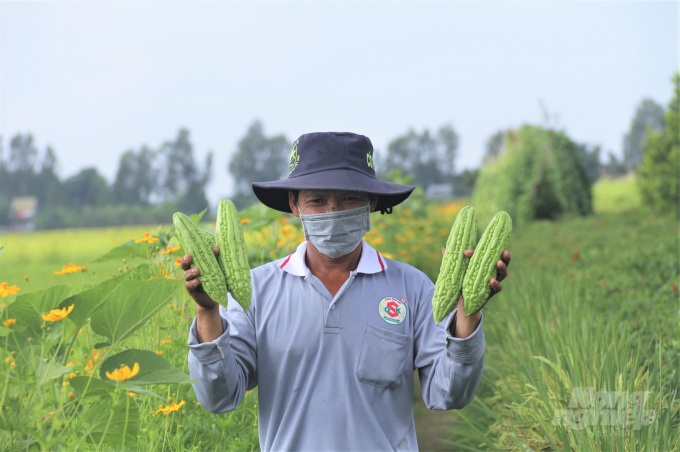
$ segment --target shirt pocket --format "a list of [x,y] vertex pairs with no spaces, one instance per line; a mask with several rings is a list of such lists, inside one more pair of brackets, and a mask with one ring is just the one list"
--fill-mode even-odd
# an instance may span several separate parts
[[369,384],[385,389],[393,390],[399,387],[406,367],[406,360],[408,353],[409,337],[403,334],[377,327],[366,322],[364,330],[356,374],[361,382]]

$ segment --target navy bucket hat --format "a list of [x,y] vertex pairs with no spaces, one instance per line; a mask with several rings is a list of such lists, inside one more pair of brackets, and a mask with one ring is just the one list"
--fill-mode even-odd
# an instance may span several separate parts
[[375,166],[373,162],[373,147],[368,137],[352,133],[321,132],[301,135],[294,144],[289,159],[289,175],[287,179],[268,182],[253,182],[252,186],[254,193],[263,204],[275,210],[291,213],[288,197],[288,191],[303,190],[344,190],[362,192],[378,196],[376,211],[383,213],[391,213],[392,207],[407,199],[415,187],[378,180],[375,175]]

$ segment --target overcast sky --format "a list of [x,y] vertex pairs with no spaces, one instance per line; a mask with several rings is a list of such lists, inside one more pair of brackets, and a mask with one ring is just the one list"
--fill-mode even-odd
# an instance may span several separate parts
[[449,121],[461,137],[457,168],[473,168],[480,164],[485,141],[495,131],[543,121],[539,98],[573,139],[621,154],[622,135],[628,130],[636,105],[646,96],[666,106],[673,92],[669,79],[678,66],[678,2],[282,2],[0,2],[0,127],[5,149],[14,134],[32,132],[41,151],[50,144],[58,154],[61,176],[66,178],[86,166],[95,166],[112,181],[122,152],[146,145],[154,147],[175,136],[180,127],[188,128],[200,162],[209,149],[217,155],[209,195],[213,201],[232,192],[231,178],[225,167],[236,144],[254,118],[262,119],[267,134],[284,133],[291,141],[303,133],[318,131],[351,131],[369,136],[378,152],[385,150],[389,140],[413,127],[435,129]]

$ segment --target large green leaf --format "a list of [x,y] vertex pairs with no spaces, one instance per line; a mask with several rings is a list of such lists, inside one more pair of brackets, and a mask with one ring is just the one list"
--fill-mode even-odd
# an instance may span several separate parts
[[50,362],[50,360],[38,358],[34,366],[36,370],[36,376],[39,385],[41,385],[48,382],[54,378],[57,378],[69,372],[74,368],[70,366],[68,367],[54,361]]
[[[79,376],[71,379],[70,384],[79,396],[86,398],[108,396],[117,388],[116,382],[111,382],[111,380],[103,380],[96,378],[92,378],[88,376]],[[135,394],[153,396],[165,400],[161,396],[131,383],[125,384],[125,382],[121,385],[125,388],[125,392],[134,392]]]
[[107,359],[102,365],[100,369],[100,375],[103,380],[111,381],[106,376],[106,372],[112,372],[124,366],[133,369],[135,363],[139,364],[139,373],[125,382],[134,385],[157,384],[188,384],[194,382],[191,377],[171,365],[165,358],[150,351],[134,349],[130,349],[117,354]]
[[95,333],[109,338],[111,344],[115,345],[129,336],[144,325],[159,309],[168,303],[182,285],[181,280],[160,278],[149,281],[127,280],[118,285],[110,294],[109,301],[93,314],[91,320],[91,327]]
[[88,320],[97,310],[110,301],[116,290],[120,285],[129,280],[147,280],[151,275],[148,264],[141,264],[126,272],[110,279],[106,280],[90,289],[74,295],[61,302],[60,307],[66,307],[75,304],[74,308],[69,317],[80,328],[86,324]]
[[42,314],[58,307],[63,300],[70,294],[70,287],[67,285],[57,285],[41,291],[32,292],[17,296],[15,302],[7,306],[5,315],[9,318],[15,318],[17,323],[26,326],[35,330],[39,330],[43,323]]
[[196,224],[198,224],[204,215],[207,211],[207,208],[204,209],[199,213],[191,215],[188,217]]
[[96,263],[114,259],[121,259],[140,258],[147,259],[147,257],[150,253],[150,246],[147,242],[135,243],[135,239],[131,239],[123,244],[110,250],[110,251],[93,261],[91,263]]
[[114,444],[124,446],[131,448],[136,448],[139,429],[139,409],[136,403],[132,398],[126,396],[121,398],[117,405],[110,404],[108,399],[104,399],[100,402],[90,408],[84,418],[88,420],[88,428],[85,435],[87,441],[95,444],[104,443]]

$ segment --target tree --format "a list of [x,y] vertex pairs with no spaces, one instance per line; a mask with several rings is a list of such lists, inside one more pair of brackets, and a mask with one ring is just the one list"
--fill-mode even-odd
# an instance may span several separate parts
[[592,148],[585,144],[576,144],[576,152],[586,172],[591,183],[593,183],[599,178],[601,170],[600,156],[601,146],[593,146]]
[[205,208],[208,204],[205,192],[205,188],[210,179],[212,162],[212,151],[207,154],[204,170],[200,171],[194,160],[193,146],[190,141],[188,130],[182,128],[174,141],[167,141],[161,148],[158,155],[159,159],[158,165],[160,176],[157,190],[160,200],[175,202],[182,211],[198,212]]
[[608,151],[608,162],[605,164],[600,164],[600,173],[606,175],[610,177],[617,177],[625,175],[628,171],[628,167],[623,160],[619,160],[611,151]]
[[32,194],[32,186],[34,170],[38,155],[38,151],[33,143],[33,136],[29,134],[25,136],[18,134],[10,141],[10,152],[8,166],[8,171],[12,173],[13,185],[13,195],[26,196]]
[[674,93],[664,117],[667,128],[663,131],[654,131],[649,128],[643,148],[644,156],[642,163],[637,171],[638,186],[642,196],[644,204],[654,211],[661,213],[671,212],[680,218],[680,71],[673,76]]
[[105,178],[98,172],[96,168],[93,167],[82,170],[77,174],[69,178],[64,182],[66,195],[69,204],[77,208],[86,206],[95,207],[99,207],[108,204],[110,200],[108,184]]
[[641,163],[643,159],[643,144],[650,131],[663,132],[666,127],[666,123],[664,119],[664,109],[651,99],[643,99],[640,104],[636,109],[635,115],[631,123],[630,131],[624,137],[623,148],[624,160],[627,166],[632,169],[638,167]]
[[112,187],[112,196],[115,202],[129,204],[149,204],[152,194],[156,191],[157,181],[157,172],[154,168],[155,152],[145,146],[137,153],[130,149],[121,156],[118,169],[114,183]]
[[250,185],[254,182],[260,182],[278,180],[288,175],[288,159],[292,145],[283,134],[269,137],[265,136],[263,124],[259,120],[255,120],[249,127],[245,135],[239,142],[236,150],[233,154],[228,166],[228,170],[234,178],[234,195],[232,199],[238,208],[242,208],[256,201]]
[[404,135],[396,138],[389,143],[386,158],[378,164],[382,177],[394,169],[401,168],[405,175],[413,176],[413,183],[424,186],[440,183],[452,183],[455,172],[455,161],[458,144],[458,136],[451,125],[443,125],[438,131],[436,135],[431,135],[427,128],[420,134],[411,129]]
[[49,145],[46,150],[40,166],[40,171],[35,179],[34,184],[35,194],[38,198],[38,204],[39,208],[44,208],[48,206],[54,206],[64,203],[64,187],[57,174],[57,158],[53,149]]
[[505,148],[504,137],[505,131],[500,130],[488,138],[485,147],[485,151],[483,161],[485,163],[494,161],[498,157],[505,152]]

